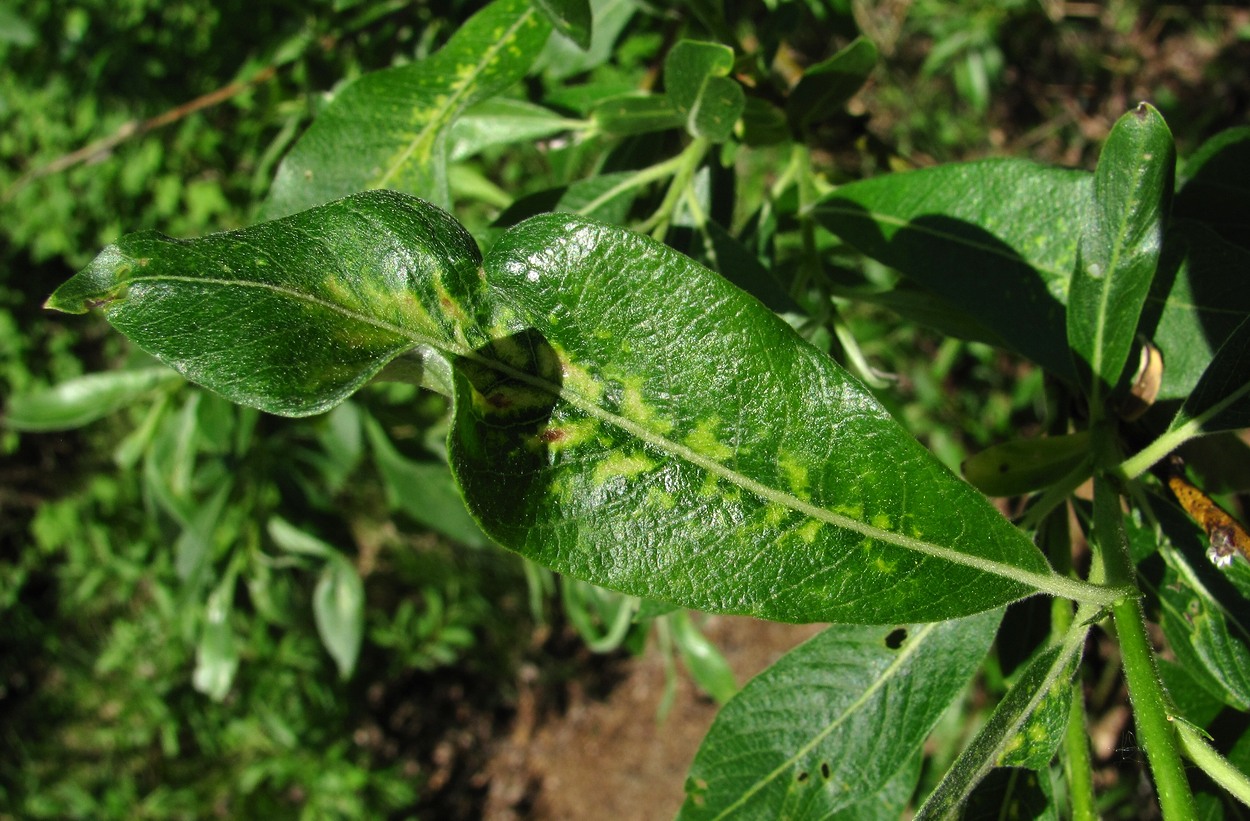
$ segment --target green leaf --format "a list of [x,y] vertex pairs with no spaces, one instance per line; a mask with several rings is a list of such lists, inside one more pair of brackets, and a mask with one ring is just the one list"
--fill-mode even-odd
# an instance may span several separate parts
[[673,105],[684,119],[685,128],[691,136],[705,138],[713,142],[722,142],[728,139],[745,106],[745,95],[741,86],[729,76],[733,68],[733,50],[725,45],[683,40],[675,45],[666,57],[664,75],[667,94]]
[[789,818],[821,818],[875,796],[920,746],[942,714],[965,687],[987,651],[1003,614],[997,611],[947,623],[878,628],[834,626],[795,649],[746,685],[718,714],[693,763],[687,781],[687,798],[679,817],[682,821],[728,817]]
[[8,402],[3,419],[5,425],[16,430],[29,431],[57,431],[78,428],[109,415],[158,391],[181,381],[177,375],[162,367],[91,374],[68,380],[45,390],[13,396]]
[[630,95],[607,99],[592,109],[591,116],[597,129],[608,134],[623,136],[666,130],[681,127],[683,122],[682,115],[668,97],[656,95],[646,96],[634,96]]
[[1014,350],[1062,377],[1074,374],[1066,337],[1064,313],[1069,276],[1075,262],[1077,239],[1089,209],[1091,178],[1088,173],[1047,167],[1020,160],[986,160],[889,175],[841,186],[815,207],[816,220],[863,253],[895,269],[961,309]]
[[1159,262],[1175,170],[1175,153],[1171,132],[1155,108],[1144,103],[1119,119],[1103,148],[1094,177],[1094,205],[1081,239],[1068,302],[1067,334],[1078,372],[1092,404],[1098,407],[1116,385],[1127,362],[1144,304]]
[[1242,322],[1224,342],[1192,392],[1187,397],[1169,426],[1169,432],[1184,428],[1195,432],[1213,433],[1250,427],[1250,317]]
[[229,692],[238,669],[239,653],[233,630],[229,623],[236,576],[230,572],[209,596],[204,609],[204,620],[196,650],[196,664],[192,677],[193,688],[215,701],[222,701]]
[[559,33],[576,43],[582,50],[587,50],[591,47],[592,33],[592,16],[589,0],[534,0],[534,4],[546,15]]
[[670,620],[674,643],[688,672],[699,687],[720,705],[726,704],[738,691],[738,685],[733,672],[722,653],[698,628],[687,611],[675,614]]
[[233,481],[226,481],[204,502],[196,509],[188,525],[183,529],[174,545],[174,567],[179,578],[193,583],[207,566],[220,518],[232,490]]
[[996,763],[997,767],[1021,767],[1044,772],[1054,757],[1066,731],[1074,695],[1073,675],[1077,659],[1073,658],[1067,671],[1061,673],[1052,683],[1023,724],[1007,742]]
[[104,250],[89,267],[55,291],[47,306],[76,313],[99,305],[115,328],[187,377],[239,403],[290,417],[325,412],[355,391],[398,353],[421,343],[424,336],[446,338],[457,323],[439,305],[449,278],[475,277],[480,257],[474,242],[450,216],[428,204],[391,192],[376,192],[240,231],[180,242],[153,232],[132,233]]
[[1054,687],[1069,686],[1070,672],[1081,646],[1080,636],[1071,637],[1065,645],[1053,647],[1037,654],[968,747],[963,751],[916,815],[916,821],[950,818],[968,798],[976,786],[1011,748],[1037,706],[1047,699],[1054,697]]
[[1142,333],[1150,336],[1163,355],[1164,371],[1158,399],[1185,399],[1192,393],[1218,350],[1240,324],[1250,317],[1250,288],[1244,287],[1245,271],[1250,269],[1250,251],[1223,239],[1209,227],[1195,222],[1180,222],[1168,232],[1161,261],[1141,323]]
[[970,457],[962,465],[962,473],[970,483],[987,495],[1004,497],[1021,495],[1046,488],[1061,480],[1088,458],[1090,451],[1090,431],[1079,431],[1071,434],[1017,439],[991,446]]
[[362,581],[354,566],[336,552],[326,563],[319,580],[314,590],[313,605],[315,622],[324,646],[335,661],[342,679],[350,678],[358,657],[364,626],[364,591]]
[[523,101],[504,98],[491,98],[473,106],[455,121],[450,130],[449,159],[454,162],[470,157],[491,146],[534,141],[568,130],[585,127],[585,122],[564,117],[544,107]]
[[464,545],[475,547],[487,546],[490,541],[470,516],[453,482],[449,467],[443,462],[419,462],[406,458],[395,448],[378,422],[370,416],[365,416],[365,428],[378,470],[383,478],[389,509],[402,511],[416,521]]
[[184,243],[143,232],[123,239],[55,293],[49,304],[74,310],[101,303],[110,321],[160,358],[233,399],[288,416],[316,412],[335,405],[392,357],[409,346],[454,363],[455,420],[449,439],[450,460],[469,508],[491,538],[547,566],[603,586],[707,611],[744,613],[781,620],[877,623],[948,618],[987,609],[1040,590],[1102,602],[1110,593],[1055,575],[1032,542],[915,441],[857,382],[763,305],[688,258],[632,232],[566,215],[538,216],[505,232],[480,267],[473,244],[449,217],[423,201],[390,192],[368,192],[283,220]]
[[816,121],[827,119],[840,111],[842,107],[865,83],[877,63],[878,50],[872,42],[861,35],[828,59],[808,67],[790,93],[786,103],[786,114],[793,128],[801,129]]
[[525,0],[497,0],[465,22],[438,52],[419,62],[365,74],[339,91],[283,160],[262,213],[268,218],[286,215],[359,191],[378,188],[401,189],[444,204],[449,202],[447,168],[449,135],[456,118],[469,106],[494,95],[523,78],[551,32],[551,24]]

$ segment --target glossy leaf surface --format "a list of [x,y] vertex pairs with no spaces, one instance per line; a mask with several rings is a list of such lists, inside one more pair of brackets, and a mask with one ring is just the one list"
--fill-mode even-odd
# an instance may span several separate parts
[[147,232],[126,237],[53,295],[50,306],[79,311],[96,304],[132,339],[188,376],[242,403],[290,416],[328,410],[404,349],[416,347],[454,363],[455,423],[449,440],[450,462],[471,511],[492,539],[555,569],[618,590],[710,611],[746,613],[782,620],[880,623],[947,618],[987,609],[1040,590],[1098,596],[1054,575],[1033,544],[906,433],[855,380],[752,298],[680,253],[626,230],[564,215],[537,216],[505,232],[482,263],[471,241],[447,214],[422,201],[391,192],[370,192],[243,231],[178,242]]
[[338,92],[281,163],[263,212],[267,218],[282,216],[359,191],[378,188],[401,189],[441,203],[448,203],[447,172],[448,135],[458,115],[473,103],[494,95],[523,77],[551,32],[551,23],[525,0],[497,0],[461,25],[448,43],[426,60],[365,74]]
[[1094,179],[1094,204],[1081,239],[1068,300],[1067,333],[1079,374],[1093,403],[1105,398],[1116,385],[1125,366],[1160,257],[1173,184],[1175,154],[1171,132],[1156,109],[1144,103],[1118,120],[1102,151]]
[[885,176],[841,186],[818,205],[814,215],[820,223],[860,251],[900,271],[929,290],[955,304],[1013,349],[1057,374],[1067,376],[1073,374],[1064,327],[1064,311],[1069,277],[1076,258],[1076,245],[1091,199],[1091,178],[1087,173],[1046,167],[1021,160],[986,160]]
[[687,781],[687,797],[680,820],[738,818],[822,818],[876,796],[912,752],[916,750],[983,659],[1001,618],[1001,612],[990,612],[963,620],[896,628],[832,627],[794,650],[746,685],[717,717],[696,756]]

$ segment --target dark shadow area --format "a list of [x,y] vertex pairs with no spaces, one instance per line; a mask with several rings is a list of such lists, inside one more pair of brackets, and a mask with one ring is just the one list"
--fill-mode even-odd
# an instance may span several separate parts
[[945,216],[926,214],[910,221],[887,240],[872,217],[860,204],[835,197],[823,203],[816,213],[821,224],[867,255],[899,271],[925,289],[960,306],[969,319],[998,335],[1006,346],[1066,380],[1073,376],[1073,365],[1068,354],[1065,307],[1051,295],[1037,271],[1023,259],[1017,251],[996,236],[975,225]]
[[503,545],[516,550],[548,506],[542,503],[551,477],[547,471],[549,445],[560,440],[565,432],[549,425],[562,383],[561,365],[553,348],[537,330],[529,329],[496,339],[475,351],[473,357],[461,357],[455,361],[456,379],[456,419],[449,441],[451,467],[460,483],[467,506],[489,535]]

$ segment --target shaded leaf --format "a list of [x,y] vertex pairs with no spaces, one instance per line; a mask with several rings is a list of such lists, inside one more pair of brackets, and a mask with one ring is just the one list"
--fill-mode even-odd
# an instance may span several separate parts
[[961,814],[962,821],[996,821],[1000,819],[1015,819],[1033,821],[1058,821],[1061,817],[1058,806],[1055,802],[1048,772],[1016,767],[1001,767],[992,771],[974,790]]
[[464,545],[476,547],[487,546],[490,541],[470,516],[460,495],[454,484],[448,466],[441,462],[420,462],[406,458],[395,448],[380,425],[371,416],[365,416],[365,429],[374,457],[374,461],[383,480],[388,504],[391,510],[401,510],[415,521]]
[[1116,123],[1102,151],[1094,178],[1094,205],[1081,238],[1067,306],[1067,334],[1080,378],[1092,403],[1099,404],[1119,382],[1136,335],[1139,319],[1158,266],[1173,185],[1175,154],[1171,132],[1155,108],[1143,103]]
[[365,74],[340,90],[282,161],[262,213],[268,218],[286,215],[359,191],[378,188],[400,189],[446,204],[449,200],[447,180],[448,135],[456,118],[470,105],[498,93],[523,77],[551,32],[550,22],[525,0],[497,0],[464,23],[438,52],[419,62]]
[[705,138],[713,142],[721,142],[728,139],[745,106],[745,94],[737,81],[728,76],[733,68],[733,49],[720,44],[682,40],[670,50],[665,60],[664,78],[667,94],[674,107],[684,119],[685,128],[691,136]]
[[1238,326],[1250,317],[1250,288],[1244,287],[1245,271],[1250,269],[1250,252],[1223,239],[1207,226],[1192,222],[1181,222],[1174,225],[1165,239],[1163,255],[1142,319],[1142,333],[1148,335],[1163,354],[1163,379],[1157,399],[1184,399],[1192,392],[1219,349]]
[[181,381],[179,376],[163,367],[90,374],[71,379],[45,390],[13,396],[5,407],[3,423],[13,429],[27,431],[54,431],[78,428],[109,415],[158,391]]
[[678,818],[684,820],[733,817],[780,818],[820,818],[874,797],[918,748],[954,698],[959,695],[983,659],[1002,617],[999,611],[939,624],[876,628],[833,626],[794,650],[746,685],[719,713],[702,744],[687,778],[687,799]]
[[827,59],[806,68],[802,76],[787,98],[786,113],[793,128],[800,129],[815,121],[827,119],[840,111],[842,107],[865,83],[875,66],[878,58],[878,50],[871,40],[861,36]]
[[841,186],[817,205],[814,214],[819,223],[862,252],[899,271],[960,308],[1014,350],[1060,376],[1072,377],[1073,369],[1066,338],[1064,312],[1069,277],[1076,258],[1076,244],[1089,207],[1092,177],[1084,172],[1056,169],[1020,160],[988,160],[889,175]]
[[1187,397],[1169,426],[1169,430],[1177,430],[1183,427],[1207,433],[1213,433],[1250,427],[1250,317],[1241,323],[1224,342],[1192,392]]
[[592,31],[592,19],[591,8],[588,0],[534,0],[534,4],[546,15],[559,33],[572,41],[585,51],[591,47]]
[[1068,672],[1079,655],[1080,641],[1069,641],[1064,647],[1052,647],[1037,654],[996,708],[990,718],[953,764],[937,787],[926,800],[916,816],[917,821],[929,821],[951,817],[968,799],[976,787],[1010,748],[1021,730],[1027,726],[1031,715],[1038,705],[1048,698],[1053,698],[1055,686],[1070,686]]
[[1174,218],[1199,220],[1210,226],[1228,242],[1239,244],[1244,250],[1250,250],[1250,238],[1246,229],[1250,224],[1250,126],[1227,129],[1205,142],[1184,165],[1173,209]]

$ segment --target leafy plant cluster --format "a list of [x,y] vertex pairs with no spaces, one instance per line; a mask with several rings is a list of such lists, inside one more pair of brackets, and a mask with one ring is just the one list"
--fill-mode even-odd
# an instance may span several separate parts
[[[1249,797],[1241,736],[1221,736],[1224,711],[1244,711],[1246,531],[1207,497],[1247,421],[1250,294],[1245,290],[1248,130],[1221,132],[1179,164],[1164,116],[1145,102],[1124,114],[1109,134],[1093,174],[1008,158],[851,178],[820,163],[821,150],[865,137],[864,120],[843,110],[878,65],[878,47],[852,30],[852,16],[817,4],[782,3],[757,17],[731,17],[720,4],[690,2],[677,17],[649,19],[631,4],[495,0],[422,59],[363,74],[339,89],[283,157],[254,226],[186,241],[145,231],[124,236],[52,295],[48,306],[77,313],[100,307],[113,326],[182,376],[146,362],[9,403],[10,425],[66,427],[130,407],[143,419],[116,452],[121,463],[142,467],[146,500],[178,533],[172,552],[134,546],[133,564],[164,563],[178,577],[199,691],[227,698],[243,674],[240,634],[310,618],[341,675],[353,670],[364,638],[363,604],[378,534],[344,531],[329,513],[366,457],[383,480],[384,504],[490,558],[495,542],[561,574],[625,593],[625,598],[568,583],[615,647],[634,620],[663,617],[696,642],[676,607],[835,624],[734,694],[713,666],[702,681],[727,702],[691,767],[682,817],[896,817],[913,805],[922,819],[1029,805],[1037,817],[1092,817],[1117,795],[1095,795],[1084,707],[1083,647],[1099,626],[1116,634],[1139,737],[1165,818],[1226,813]],[[1030,362],[1015,407],[1046,389],[1044,432],[975,454],[957,479],[871,393],[889,391],[852,330],[863,304]],[[1009,655],[1022,659],[995,711],[930,793],[917,796],[923,742],[975,674]],[[444,662],[447,652],[409,641],[430,628],[402,604],[372,641],[413,667]],[[774,70],[790,39],[818,24],[846,31],[842,46],[789,72]],[[1049,632],[1036,642],[1003,627],[1004,609],[1026,607],[1049,595]],[[406,428],[431,432],[419,446],[451,467],[401,453],[394,438]],[[1007,521],[982,494],[1027,498],[1018,521]],[[1154,652],[1145,617],[1159,623],[1175,661]],[[304,602],[288,569],[319,579]],[[316,421],[289,429],[252,409]],[[861,157],[855,170],[877,172],[891,160]],[[444,598],[426,593],[425,613],[441,612]],[[454,647],[468,634],[448,628],[442,644]],[[295,598],[270,608],[275,588]],[[256,617],[238,617],[243,592]],[[183,377],[214,391],[187,391]]]

